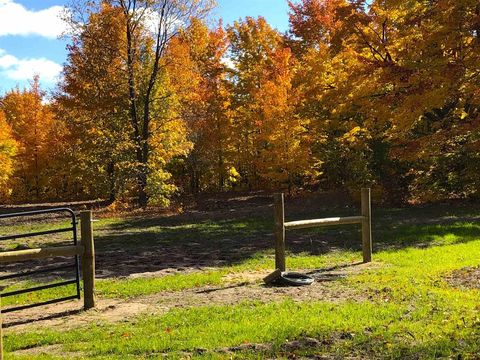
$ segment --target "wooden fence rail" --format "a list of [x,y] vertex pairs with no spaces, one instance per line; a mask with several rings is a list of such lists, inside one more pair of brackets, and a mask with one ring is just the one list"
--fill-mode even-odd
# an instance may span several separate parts
[[285,248],[285,242],[286,230],[290,230],[312,228],[335,225],[358,224],[362,224],[362,238],[363,262],[367,263],[372,261],[372,244],[371,221],[371,190],[364,188],[361,192],[361,216],[343,217],[338,217],[319,219],[285,222],[284,198],[284,194],[274,194],[275,221],[275,267],[282,271],[286,271]]
[[40,259],[46,259],[54,257],[59,257],[74,256],[78,255],[82,256],[85,251],[85,247],[82,245],[75,246],[65,246],[49,248],[40,248],[24,250],[4,252],[0,253],[0,263],[12,263],[31,260]]

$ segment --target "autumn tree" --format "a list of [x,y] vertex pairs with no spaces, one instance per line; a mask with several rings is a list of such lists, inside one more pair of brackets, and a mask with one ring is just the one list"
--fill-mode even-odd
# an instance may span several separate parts
[[[453,124],[459,131],[463,124],[471,130],[471,125],[462,120],[469,118],[475,121],[475,96],[471,86],[478,80],[473,62],[478,53],[476,25],[477,2],[469,1],[460,3],[448,0],[436,2],[373,1],[368,3],[319,0],[304,0],[297,4],[291,4],[292,41],[300,43],[297,49],[303,65],[302,84],[306,100],[303,110],[315,117],[324,141],[319,155],[325,159],[329,148],[340,153],[332,156],[332,161],[324,161],[325,174],[331,174],[339,159],[349,159],[348,163],[364,163],[362,172],[359,168],[347,172],[354,174],[365,173],[363,180],[353,178],[353,182],[388,183],[389,179],[402,179],[397,170],[412,174],[407,168],[419,165],[408,160],[418,158],[421,153],[399,156],[399,148],[420,151],[422,142],[429,145],[442,143],[439,129],[444,129],[444,135],[451,134]],[[341,139],[350,139],[347,143],[360,145],[363,136],[363,151],[354,151],[363,157],[352,162]],[[435,125],[429,129],[437,133],[435,138],[420,136],[418,130],[434,120]],[[389,183],[390,188],[400,188],[400,183]],[[416,146],[408,146],[408,141],[414,141]],[[404,166],[397,162],[404,158]],[[355,134],[364,134],[357,140]]]
[[478,194],[478,182],[474,174],[478,173],[478,149],[480,117],[480,100],[478,91],[480,80],[478,65],[480,60],[479,25],[479,16],[480,6],[477,1],[460,2],[444,0],[429,4],[417,4],[414,12],[400,3],[392,3],[392,17],[399,26],[401,36],[395,46],[399,48],[396,62],[398,70],[390,74],[394,85],[395,97],[398,98],[394,120],[398,125],[399,135],[396,140],[400,145],[396,155],[410,160],[416,156],[411,172],[415,177],[410,190],[421,200],[432,200],[449,196],[466,197]]
[[321,44],[327,44],[332,45],[334,38],[334,33],[338,28],[342,26],[344,19],[337,16],[339,9],[348,7],[348,2],[345,0],[302,0],[298,2],[287,1],[290,9],[289,18],[290,27],[289,32],[292,48],[298,53],[305,52],[312,48],[317,48]]
[[339,187],[349,187],[356,188],[360,185],[371,184],[371,167],[372,151],[369,143],[372,138],[371,130],[367,123],[368,117],[359,110],[356,100],[354,92],[366,84],[372,84],[363,75],[368,72],[359,61],[359,57],[345,41],[344,33],[357,23],[364,14],[363,10],[345,1],[315,0],[304,0],[297,3],[290,2],[290,23],[291,43],[300,64],[295,81],[302,101],[298,111],[304,117],[310,119],[310,132],[313,155],[315,159],[312,171],[322,175],[320,179],[322,186],[326,188]]
[[234,67],[232,79],[234,92],[233,98],[235,142],[237,150],[237,166],[244,182],[251,188],[276,187],[280,184],[292,185],[293,177],[308,169],[309,156],[304,137],[305,131],[305,122],[295,111],[298,98],[292,82],[295,71],[295,62],[281,35],[269,26],[263,18],[247,18],[243,21],[237,22],[228,28],[229,39],[231,44],[230,52]]
[[0,200],[5,201],[10,196],[11,190],[11,186],[10,179],[14,170],[14,159],[17,149],[17,142],[14,140],[11,128],[7,122],[3,111],[0,111],[0,190]]
[[297,64],[289,48],[280,47],[271,54],[271,64],[264,69],[264,75],[260,82],[260,86],[254,95],[254,102],[258,107],[259,123],[261,127],[258,136],[258,140],[261,146],[258,152],[257,163],[257,168],[261,177],[275,187],[287,187],[290,192],[295,186],[301,186],[306,180],[306,175],[310,173],[311,168],[310,136],[307,131],[310,122],[296,111],[301,100],[299,96],[300,94],[293,84]]
[[232,119],[230,106],[231,98],[231,85],[228,81],[229,68],[225,61],[228,48],[226,33],[220,25],[211,30],[199,20],[194,20],[189,28],[173,39],[168,49],[167,62],[167,69],[181,104],[181,113],[188,126],[190,140],[193,144],[193,148],[185,161],[185,166],[180,170],[188,173],[190,190],[195,193],[208,189],[225,190],[234,180],[235,169],[233,168]]
[[73,37],[68,49],[68,61],[64,67],[63,74],[56,97],[56,109],[59,117],[62,118],[68,129],[69,138],[65,145],[69,148],[65,152],[66,156],[70,156],[71,196],[107,197],[112,203],[130,187],[136,187],[130,180],[135,171],[135,161],[132,155],[136,148],[131,142],[131,131],[128,114],[127,80],[123,70],[124,60],[125,35],[122,21],[123,13],[120,8],[104,3],[98,11],[91,14],[87,22],[82,26],[82,31]]
[[[154,102],[158,93],[158,86],[164,67],[162,62],[168,43],[178,32],[181,27],[188,27],[191,19],[204,16],[212,6],[212,2],[208,0],[169,0],[147,1],[118,0],[111,2],[120,7],[124,14],[124,26],[126,37],[126,67],[128,80],[129,112],[131,125],[133,129],[133,138],[136,147],[137,171],[137,177],[139,189],[139,204],[144,207],[148,201],[147,191],[149,170],[148,165],[150,160],[151,148],[150,142],[152,133],[151,124],[152,120],[155,116]],[[144,60],[135,49],[143,36],[144,31],[150,32],[152,42],[146,44],[153,50]]]
[[55,157],[52,157],[55,141],[54,137],[56,121],[50,106],[43,103],[45,94],[40,88],[39,78],[35,77],[29,89],[15,89],[6,93],[2,101],[2,106],[6,120],[12,130],[13,136],[18,144],[18,149],[15,163],[13,195],[19,200],[41,200],[49,197],[52,193],[55,184],[51,183],[49,179],[49,173]]
[[[128,149],[134,156],[134,169],[139,205],[146,206],[150,197],[158,197],[153,192],[165,190],[169,187],[162,182],[170,177],[164,168],[169,159],[176,154],[185,154],[188,147],[182,136],[170,136],[169,131],[176,130],[184,134],[184,127],[179,121],[174,107],[176,102],[169,90],[169,79],[165,67],[164,56],[168,44],[181,28],[187,28],[192,18],[203,16],[210,8],[210,0],[192,0],[176,1],[170,0],[148,1],[133,1],[113,0],[94,2],[77,2],[77,6],[72,7],[72,15],[70,22],[78,35],[84,34],[89,23],[83,21],[85,14],[96,14],[108,5],[116,11],[120,38],[115,47],[118,64],[117,71],[123,82],[117,90],[122,97],[120,116],[126,116],[129,127],[120,133],[128,137]],[[102,54],[105,47],[103,43],[97,42],[98,54]],[[177,121],[176,126],[172,126],[172,121]],[[126,105],[122,105],[124,100],[128,101]]]

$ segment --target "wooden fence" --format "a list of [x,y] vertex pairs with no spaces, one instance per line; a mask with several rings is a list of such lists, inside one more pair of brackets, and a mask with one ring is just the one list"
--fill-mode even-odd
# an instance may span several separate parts
[[[92,211],[84,211],[80,213],[81,227],[80,245],[67,246],[48,248],[41,248],[6,252],[0,253],[0,263],[14,263],[24,261],[39,259],[46,259],[56,257],[79,256],[81,257],[84,298],[84,309],[87,310],[95,307],[95,297],[94,293],[95,283],[95,263],[94,246],[92,222]],[[1,303],[0,298],[0,360],[3,360],[2,327]]]
[[371,220],[371,189],[361,189],[361,216],[339,217],[319,219],[285,222],[284,198],[284,194],[274,194],[275,220],[275,268],[282,271],[286,271],[285,248],[285,244],[286,230],[290,230],[312,228],[336,225],[355,224],[362,224],[362,237],[363,261],[367,263],[372,261],[372,243]]

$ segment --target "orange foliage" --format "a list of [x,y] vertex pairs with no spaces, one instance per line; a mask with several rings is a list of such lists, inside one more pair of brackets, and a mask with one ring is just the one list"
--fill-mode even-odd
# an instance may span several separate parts
[[0,200],[4,200],[9,197],[11,192],[10,185],[10,178],[13,172],[14,155],[16,154],[17,148],[17,142],[13,138],[11,128],[6,121],[5,116],[3,111],[0,111],[0,190]]
[[45,194],[51,192],[55,184],[50,183],[49,174],[53,161],[53,150],[55,146],[55,121],[53,113],[49,105],[44,105],[44,94],[40,89],[38,77],[35,77],[30,88],[22,91],[16,89],[7,93],[2,101],[6,120],[11,127],[13,136],[18,144],[18,150],[16,156],[13,189],[14,198],[28,201],[41,199]]

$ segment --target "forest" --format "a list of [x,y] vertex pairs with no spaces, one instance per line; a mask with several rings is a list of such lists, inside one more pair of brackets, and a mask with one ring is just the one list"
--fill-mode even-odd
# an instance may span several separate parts
[[[214,4],[206,0],[181,0],[181,6],[161,9],[135,8],[135,1],[75,1],[65,16],[70,28],[67,60],[54,91],[47,93],[36,76],[29,87],[9,89],[0,99],[0,198],[3,203],[104,199],[114,203],[166,206],[175,196],[233,191],[284,190],[291,193],[335,189],[357,191],[360,186],[371,187],[377,199],[389,204],[415,203],[457,198],[474,198],[480,195],[480,7],[478,0],[302,0],[289,2],[289,30],[282,34],[261,17],[245,18],[228,25],[210,20],[209,13]],[[152,20],[153,13],[162,17]]]

